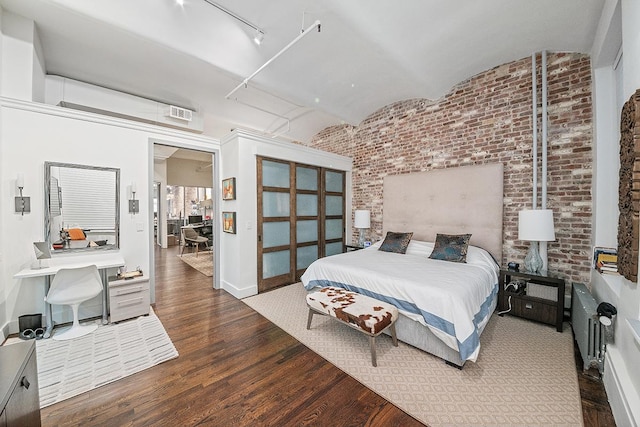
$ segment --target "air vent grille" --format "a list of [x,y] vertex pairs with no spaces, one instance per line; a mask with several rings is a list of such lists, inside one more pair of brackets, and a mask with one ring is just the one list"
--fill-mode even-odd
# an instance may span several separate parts
[[169,113],[169,117],[177,119],[184,120],[189,122],[192,121],[193,113],[191,110],[171,105],[170,104]]

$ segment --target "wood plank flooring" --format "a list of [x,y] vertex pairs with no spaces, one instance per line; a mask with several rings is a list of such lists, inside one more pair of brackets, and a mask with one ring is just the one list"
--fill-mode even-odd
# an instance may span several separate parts
[[[257,313],[224,291],[211,289],[211,280],[179,260],[175,247],[165,250],[156,250],[156,301],[155,310],[173,341],[180,355],[177,359],[51,406],[42,410],[42,426],[277,426],[306,425],[323,426],[418,426],[422,424],[330,364]],[[579,375],[586,427],[602,427],[615,426],[601,383]]]
[[614,427],[616,426],[602,381],[599,378],[599,371],[595,368],[591,368],[587,371],[583,373],[583,362],[578,348],[574,341],[574,346],[575,358],[583,410],[584,427]]
[[172,339],[180,355],[177,359],[43,409],[42,426],[267,426],[311,425],[316,426],[418,426],[423,425],[332,365],[225,291],[212,289],[211,280],[179,260],[176,249],[156,250],[157,277],[155,311]]

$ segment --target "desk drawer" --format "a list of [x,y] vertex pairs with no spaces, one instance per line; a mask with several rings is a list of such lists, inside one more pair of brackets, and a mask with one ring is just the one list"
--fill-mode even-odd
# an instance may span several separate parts
[[147,278],[135,280],[130,283],[122,280],[110,283],[109,291],[110,313],[110,321],[115,322],[148,314],[150,305],[150,299],[149,282]]
[[115,297],[119,297],[127,295],[132,294],[143,292],[149,292],[149,285],[148,281],[144,283],[138,283],[126,286],[122,286],[114,287],[110,288],[110,295],[115,298]]

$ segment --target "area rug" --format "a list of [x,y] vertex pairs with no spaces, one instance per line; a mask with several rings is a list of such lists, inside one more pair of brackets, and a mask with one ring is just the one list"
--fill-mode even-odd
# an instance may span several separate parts
[[197,258],[195,253],[186,253],[182,255],[183,256],[178,255],[183,261],[203,274],[209,277],[213,277],[213,257],[211,251],[199,251]]
[[94,333],[68,341],[41,340],[36,342],[40,406],[45,407],[157,365],[165,361],[178,357],[178,353],[157,316],[151,311],[149,315],[116,324],[101,325]]
[[401,342],[393,348],[390,337],[383,335],[376,339],[378,368],[371,367],[368,337],[328,317],[314,316],[310,331],[306,329],[308,310],[306,306],[304,288],[299,283],[244,299],[244,302],[318,354],[369,388],[417,419],[432,427],[443,426],[583,426],[581,402],[573,351],[572,334],[567,326],[562,334],[552,327],[509,316],[501,317],[494,315],[481,337],[481,350],[477,363],[467,362],[462,370],[446,365],[442,360]]

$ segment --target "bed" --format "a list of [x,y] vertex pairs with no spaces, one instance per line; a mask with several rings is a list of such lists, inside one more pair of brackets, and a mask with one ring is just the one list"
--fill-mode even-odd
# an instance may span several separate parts
[[[480,335],[496,307],[499,263],[502,258],[503,167],[501,163],[474,166],[466,166],[413,174],[387,176],[384,180],[383,231],[413,232],[413,237],[405,255],[379,251],[380,241],[368,249],[331,256],[314,261],[301,278],[306,289],[331,285],[353,290],[395,304],[401,313],[396,325],[398,339],[437,356],[461,368],[467,360],[476,361],[480,351]],[[471,234],[466,264],[428,259],[437,234]]]

